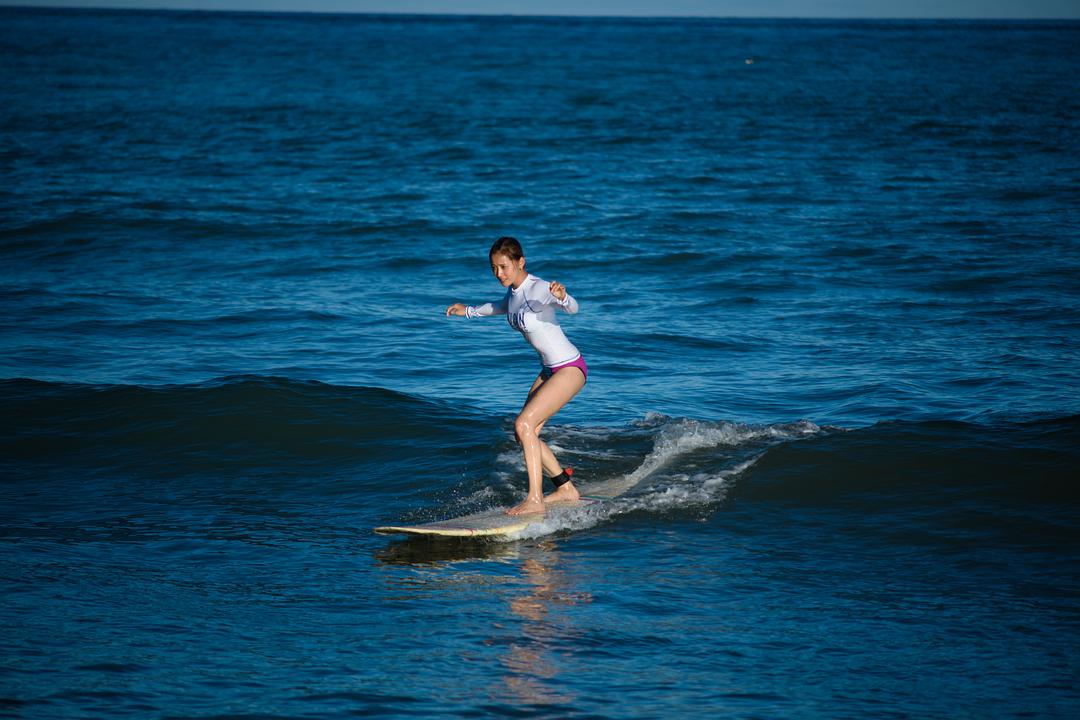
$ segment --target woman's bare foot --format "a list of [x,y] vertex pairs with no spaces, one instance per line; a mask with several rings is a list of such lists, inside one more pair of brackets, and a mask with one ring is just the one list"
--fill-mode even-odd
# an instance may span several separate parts
[[527,497],[522,503],[505,511],[509,515],[517,515],[535,513],[543,513],[545,510],[544,500],[531,497]]
[[569,502],[576,501],[580,498],[580,494],[574,486],[572,482],[566,482],[544,498],[545,502]]

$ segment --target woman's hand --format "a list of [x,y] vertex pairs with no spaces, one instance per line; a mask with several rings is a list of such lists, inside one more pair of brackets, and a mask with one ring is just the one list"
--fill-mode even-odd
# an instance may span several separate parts
[[458,302],[451,305],[447,308],[445,312],[446,316],[454,316],[452,315],[465,316],[466,314],[466,306],[462,303]]
[[564,285],[556,281],[551,281],[549,288],[550,292],[555,298],[561,302],[565,300],[566,296],[566,289]]

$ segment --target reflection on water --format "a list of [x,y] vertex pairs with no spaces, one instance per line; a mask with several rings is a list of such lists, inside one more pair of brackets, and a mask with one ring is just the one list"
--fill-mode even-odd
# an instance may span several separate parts
[[439,565],[458,562],[492,560],[513,560],[519,557],[520,549],[517,543],[505,543],[479,539],[410,537],[406,539],[395,541],[375,552],[375,557],[379,562],[390,565]]
[[[541,705],[568,704],[576,699],[563,681],[569,656],[560,656],[559,647],[572,647],[580,633],[574,625],[574,616],[565,609],[593,601],[590,593],[576,591],[566,573],[566,560],[553,540],[532,544],[434,540],[423,538],[412,538],[388,545],[376,553],[377,560],[386,565],[410,566],[423,571],[420,575],[394,578],[392,583],[412,596],[418,591],[475,590],[496,602],[484,622],[489,623],[493,634],[483,641],[486,647],[503,649],[498,656],[500,671],[490,690],[493,699],[500,703]],[[485,570],[483,565],[493,561],[501,570]],[[467,564],[479,563],[481,567],[462,567]],[[499,607],[510,612],[499,615]]]
[[501,685],[517,702],[536,705],[567,704],[577,699],[560,682],[560,674],[567,671],[555,648],[577,635],[571,614],[554,609],[591,602],[591,594],[573,591],[560,566],[560,555],[554,542],[547,541],[532,547],[522,563],[522,575],[527,591],[509,599],[509,609],[520,621],[520,637],[508,644],[508,652],[499,659],[506,672],[501,676]]

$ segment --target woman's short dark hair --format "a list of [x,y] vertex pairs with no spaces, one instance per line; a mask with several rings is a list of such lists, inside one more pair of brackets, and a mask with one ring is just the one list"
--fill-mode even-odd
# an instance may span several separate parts
[[493,257],[497,254],[505,255],[515,262],[524,257],[523,250],[518,240],[513,237],[507,236],[503,236],[494,242],[489,252],[489,258]]

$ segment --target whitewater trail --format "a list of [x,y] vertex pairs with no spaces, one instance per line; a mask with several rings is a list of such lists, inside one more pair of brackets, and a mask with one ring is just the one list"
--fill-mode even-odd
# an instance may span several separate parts
[[[722,501],[736,480],[762,457],[770,446],[827,432],[810,421],[757,426],[725,422],[710,422],[684,418],[674,419],[651,414],[643,422],[654,427],[652,449],[632,471],[604,480],[582,484],[579,488],[584,496],[604,498],[604,502],[561,511],[506,538],[510,540],[531,539],[562,531],[577,531],[589,528],[634,511],[657,512],[680,510]],[[525,469],[519,453],[506,452],[499,456],[500,461],[512,463],[518,476]],[[684,461],[704,454],[705,469]],[[732,459],[732,451],[750,452],[749,456]],[[588,433],[593,441],[603,441],[604,434]],[[709,457],[709,451],[719,449],[725,451],[718,457]],[[575,454],[599,454],[594,447]],[[491,490],[487,488],[476,494],[491,497]],[[555,452],[566,449],[555,445]]]

